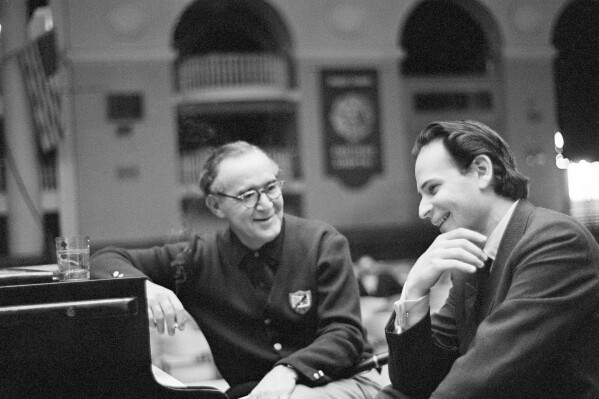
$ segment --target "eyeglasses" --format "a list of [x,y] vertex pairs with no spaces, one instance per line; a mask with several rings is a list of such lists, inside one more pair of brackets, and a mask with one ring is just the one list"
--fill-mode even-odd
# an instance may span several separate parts
[[286,181],[280,180],[268,184],[260,189],[253,189],[246,192],[242,194],[236,196],[223,193],[219,192],[212,192],[211,194],[225,197],[235,199],[244,206],[248,208],[255,208],[259,201],[262,193],[266,194],[267,197],[271,200],[275,200],[279,198],[282,194],[282,187]]

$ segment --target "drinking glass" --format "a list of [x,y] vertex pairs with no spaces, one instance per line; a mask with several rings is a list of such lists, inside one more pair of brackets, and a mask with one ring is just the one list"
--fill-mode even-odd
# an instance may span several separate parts
[[62,236],[55,239],[56,245],[56,253],[59,272],[58,272],[59,281],[86,280],[90,278],[90,239],[86,236]]

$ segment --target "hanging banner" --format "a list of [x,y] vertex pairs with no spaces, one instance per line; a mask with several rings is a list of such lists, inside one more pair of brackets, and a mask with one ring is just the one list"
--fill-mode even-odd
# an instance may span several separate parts
[[57,148],[64,135],[61,111],[61,101],[58,86],[58,78],[60,65],[55,44],[55,36],[54,31],[49,31],[30,43],[16,54],[18,63],[21,69],[30,104],[33,121],[42,151],[47,153]]
[[378,80],[377,71],[373,69],[356,69],[354,70],[322,70],[321,75],[321,82],[323,106],[324,146],[326,153],[326,173],[337,178],[346,185],[353,188],[364,186],[372,175],[382,173],[380,121],[378,98]]

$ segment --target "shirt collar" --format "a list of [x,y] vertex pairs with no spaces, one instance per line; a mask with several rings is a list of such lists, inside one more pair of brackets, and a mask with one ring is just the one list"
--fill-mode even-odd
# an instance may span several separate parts
[[242,261],[248,256],[254,256],[257,252],[260,258],[266,260],[270,267],[275,270],[280,262],[283,246],[285,225],[285,221],[283,218],[280,234],[273,240],[265,244],[260,248],[256,250],[253,250],[244,245],[234,232],[229,229],[230,243],[230,259],[233,266],[241,267],[246,263]]
[[499,246],[515,208],[519,201],[515,201],[511,206],[502,218],[491,234],[488,238],[485,246],[483,252],[489,257],[494,260],[495,260]]

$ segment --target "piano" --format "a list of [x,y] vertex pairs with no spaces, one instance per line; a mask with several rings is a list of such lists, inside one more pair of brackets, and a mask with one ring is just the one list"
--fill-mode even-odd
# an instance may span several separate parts
[[46,282],[31,284],[16,284],[0,286],[0,397],[9,399],[54,398],[116,398],[120,399],[187,398],[212,399],[227,398],[226,394],[216,388],[207,386],[182,387],[168,386],[158,383],[152,370],[149,330],[145,291],[145,281],[142,277],[64,282]]

